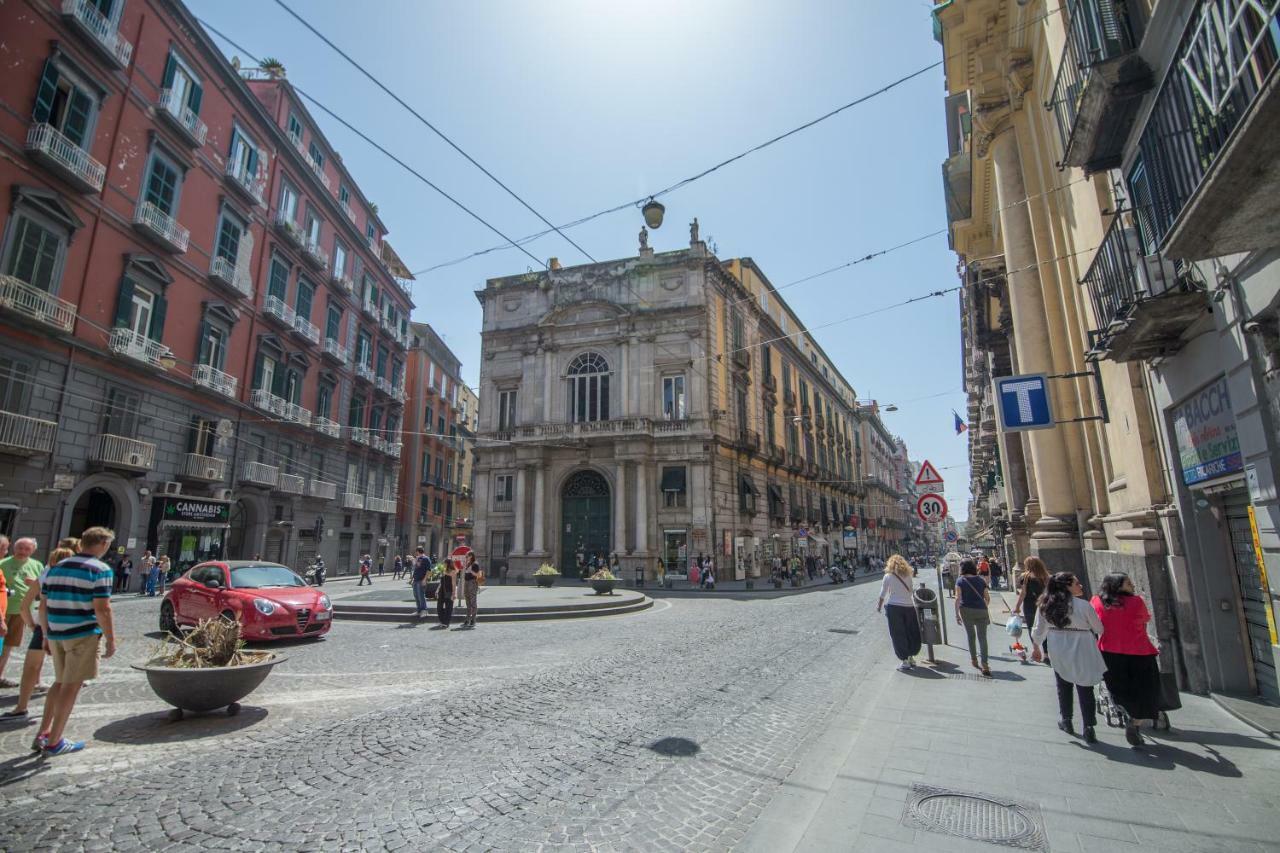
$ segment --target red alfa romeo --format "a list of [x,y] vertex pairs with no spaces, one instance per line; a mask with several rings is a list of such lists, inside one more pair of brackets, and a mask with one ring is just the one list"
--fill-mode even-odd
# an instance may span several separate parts
[[201,620],[220,616],[241,622],[243,638],[247,640],[268,640],[289,637],[318,637],[328,633],[332,620],[332,605],[330,599],[320,588],[307,585],[302,578],[286,566],[258,561],[214,561],[198,564],[173,582],[161,603],[160,630],[176,634],[180,626],[194,625]]

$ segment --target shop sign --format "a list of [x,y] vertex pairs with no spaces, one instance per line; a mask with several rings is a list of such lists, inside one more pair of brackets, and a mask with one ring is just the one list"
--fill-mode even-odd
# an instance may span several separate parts
[[843,547],[847,550],[853,550],[857,548],[857,534],[853,531],[843,531]]
[[164,496],[160,498],[161,504],[160,517],[163,522],[178,524],[190,522],[221,524],[229,524],[230,503],[187,497]]
[[1242,471],[1243,461],[1226,379],[1223,377],[1174,409],[1173,422],[1180,467],[1185,485],[1189,486]]

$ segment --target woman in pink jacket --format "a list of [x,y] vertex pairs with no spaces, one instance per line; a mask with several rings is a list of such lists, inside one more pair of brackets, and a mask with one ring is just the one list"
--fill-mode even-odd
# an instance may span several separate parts
[[1155,721],[1159,713],[1160,675],[1157,662],[1158,650],[1149,637],[1146,629],[1151,617],[1144,600],[1136,594],[1131,579],[1124,573],[1112,573],[1103,578],[1099,592],[1091,602],[1104,626],[1104,632],[1098,644],[1107,668],[1104,678],[1108,690],[1117,703],[1129,714],[1130,721],[1125,730],[1126,740],[1134,747],[1144,744],[1138,729],[1141,720]]

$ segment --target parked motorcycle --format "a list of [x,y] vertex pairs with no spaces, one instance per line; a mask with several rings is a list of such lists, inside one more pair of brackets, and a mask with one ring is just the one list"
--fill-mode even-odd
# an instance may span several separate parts
[[309,565],[304,575],[304,579],[309,585],[320,586],[324,585],[326,571],[322,560],[317,560]]

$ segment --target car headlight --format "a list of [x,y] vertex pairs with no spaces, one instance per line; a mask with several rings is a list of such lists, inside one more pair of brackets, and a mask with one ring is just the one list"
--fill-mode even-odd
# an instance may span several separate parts
[[327,594],[322,594],[319,599],[318,606],[320,610],[329,610],[331,607],[331,601]]
[[255,598],[253,603],[256,609],[261,613],[265,615],[269,615],[275,612],[276,608],[275,603],[265,599],[259,598]]

